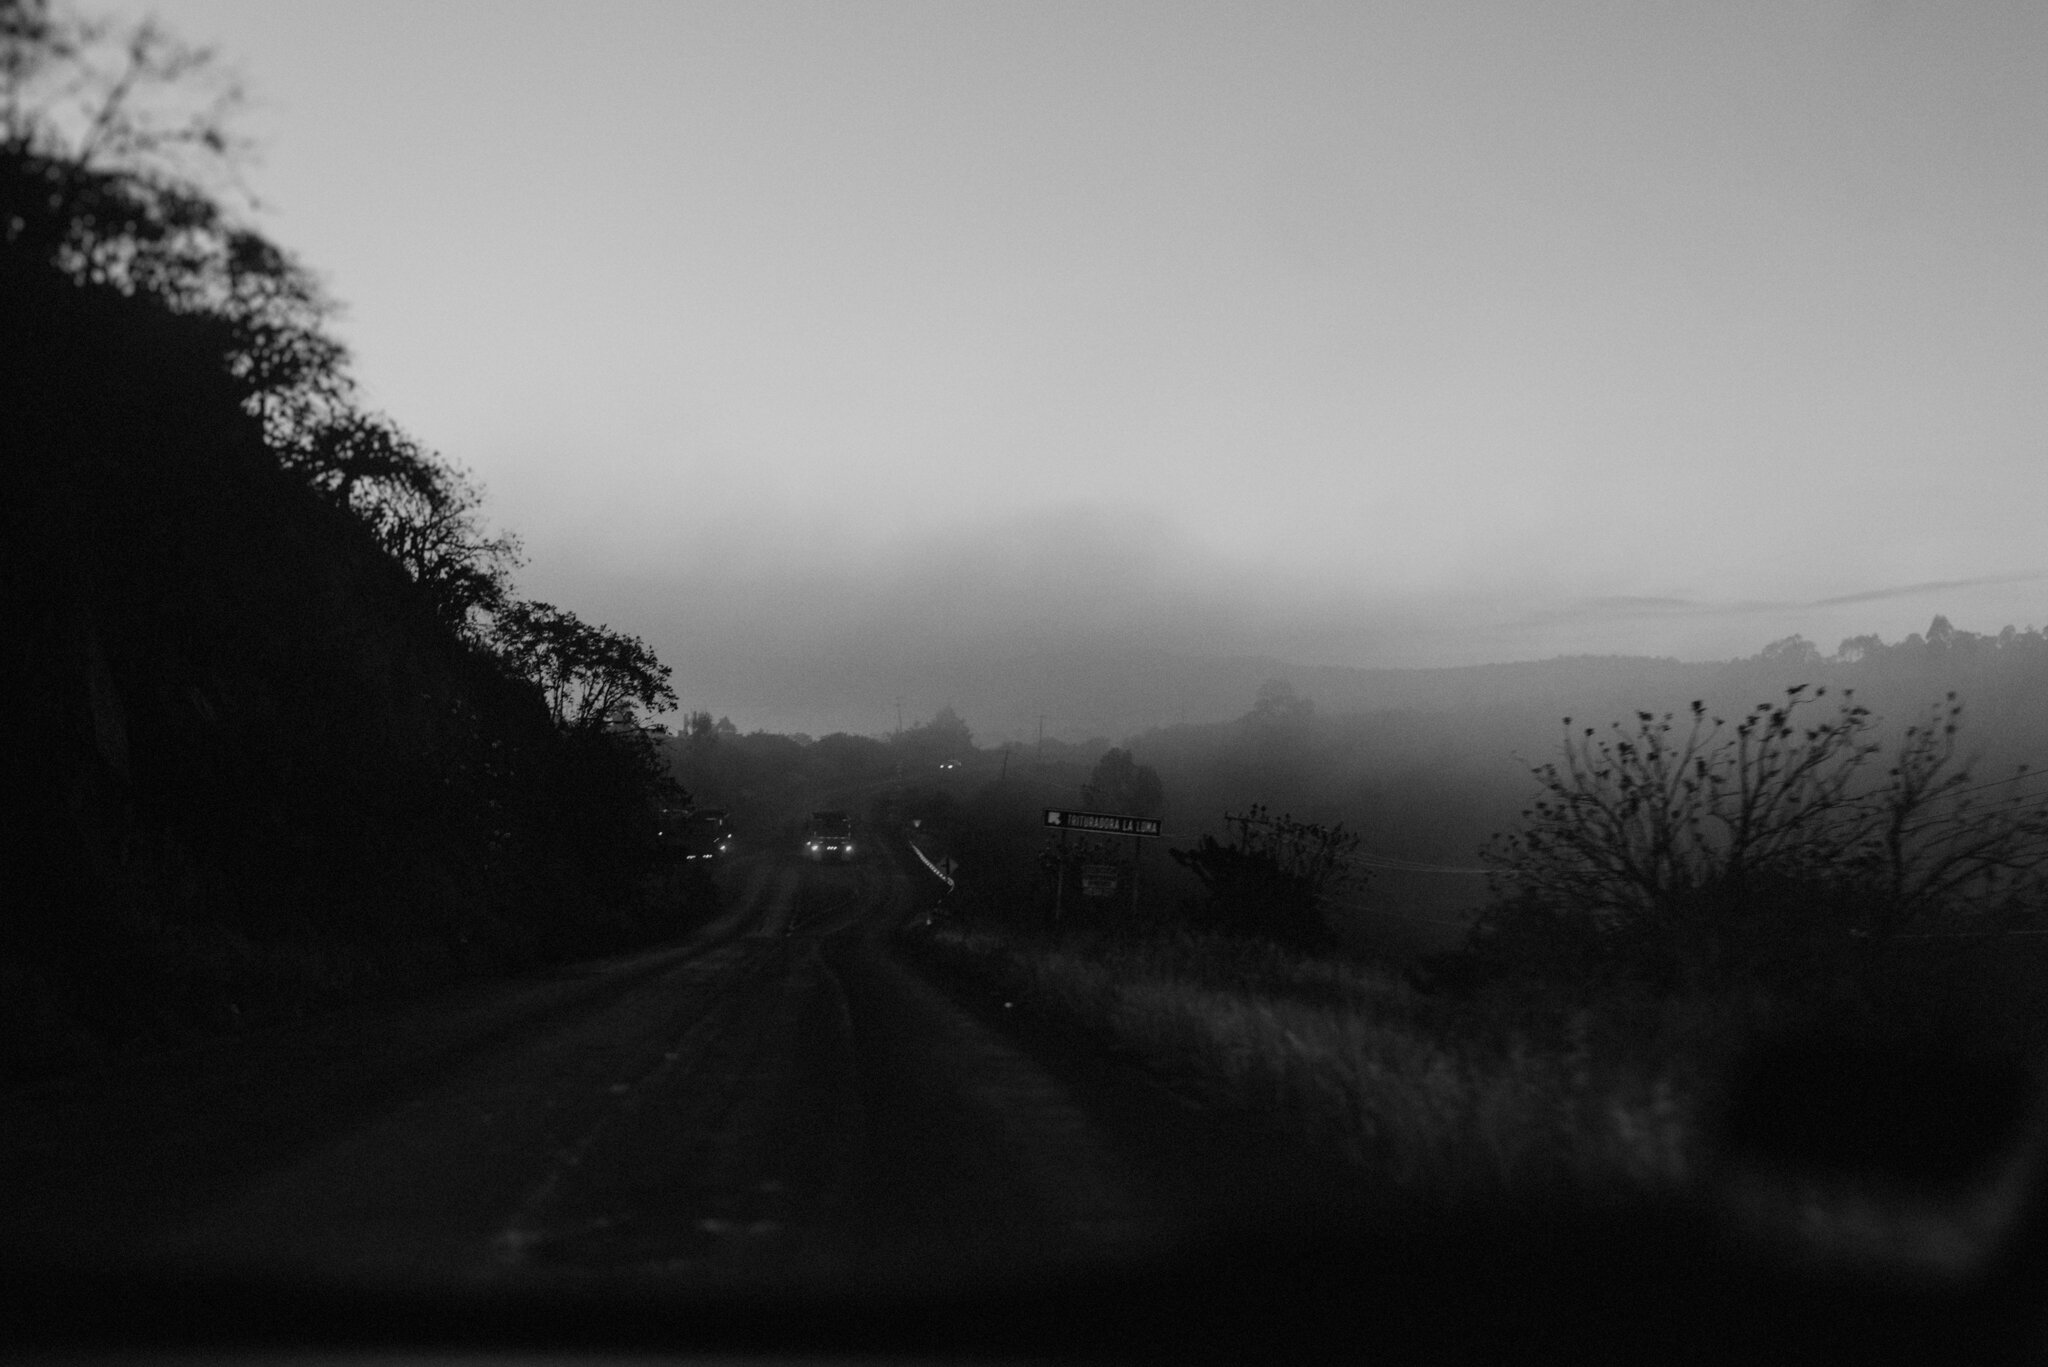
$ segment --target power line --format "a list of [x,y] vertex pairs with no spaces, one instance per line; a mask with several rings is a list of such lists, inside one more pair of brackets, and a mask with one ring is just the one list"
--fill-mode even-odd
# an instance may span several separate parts
[[[1409,860],[1366,852],[1355,852],[1339,859],[1340,863],[1404,872],[1472,876],[1484,876],[1502,871],[1478,867],[1456,866]],[[1160,838],[1168,840],[1184,840],[1199,839],[1205,832],[1162,832]],[[1270,821],[1248,821],[1244,824],[1267,826],[1278,824]]]
[[1412,861],[1367,853],[1348,856],[1342,862],[1391,871],[1418,873],[1475,876],[1493,875],[1497,870],[1480,867],[1452,866]]
[[1889,938],[1896,940],[1966,939],[1981,940],[2048,935],[2048,930],[2018,930],[2020,931],[1920,933],[1895,935]]
[[1459,929],[1469,929],[1470,922],[1414,914],[1390,907],[1377,906],[1342,900],[1326,894],[1317,894],[1316,901],[1327,907],[1352,911],[1369,915],[1391,915],[1406,921],[1413,921]]

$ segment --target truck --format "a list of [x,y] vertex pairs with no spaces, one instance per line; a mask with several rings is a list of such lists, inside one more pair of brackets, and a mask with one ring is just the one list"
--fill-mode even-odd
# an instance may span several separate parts
[[729,854],[732,843],[732,835],[725,809],[697,809],[689,815],[684,830],[684,859],[689,860],[715,860]]
[[675,805],[665,805],[660,809],[657,832],[658,842],[665,858],[683,862],[710,861],[729,854],[732,843],[732,835],[724,809],[704,809]]
[[846,812],[834,810],[812,812],[807,829],[805,851],[808,858],[820,862],[830,858],[845,862],[854,858],[856,850],[850,819]]

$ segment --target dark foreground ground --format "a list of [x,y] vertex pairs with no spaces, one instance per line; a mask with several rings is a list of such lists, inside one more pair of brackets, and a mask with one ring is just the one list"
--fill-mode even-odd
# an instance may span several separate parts
[[217,1041],[179,1055],[8,1096],[0,1209],[17,1347],[161,1352],[227,1349],[754,1352],[947,1358],[1019,1353],[1175,1360],[1216,1357],[1347,1358],[1387,1350],[1519,1358],[1861,1357],[1870,1346],[1930,1361],[2020,1357],[2040,1351],[2041,1286],[2000,1279],[1961,1291],[1802,1282],[1723,1253],[1708,1224],[1685,1212],[1402,1212],[1342,1168],[1245,1119],[1213,1114],[1137,1066],[1031,1030],[1002,999],[921,975],[893,938],[930,900],[895,852],[879,846],[846,868],[757,851],[727,866],[727,913],[675,946],[395,1006],[360,1009],[291,1031]]

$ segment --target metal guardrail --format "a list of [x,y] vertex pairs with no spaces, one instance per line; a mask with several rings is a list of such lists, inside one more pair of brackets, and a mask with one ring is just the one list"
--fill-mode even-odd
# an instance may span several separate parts
[[950,890],[956,886],[955,880],[931,861],[914,842],[906,840],[906,845],[922,864]]

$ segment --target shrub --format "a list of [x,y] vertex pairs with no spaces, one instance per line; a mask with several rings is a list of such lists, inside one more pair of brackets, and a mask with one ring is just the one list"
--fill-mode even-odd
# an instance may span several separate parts
[[1359,840],[1341,826],[1297,821],[1287,814],[1273,819],[1265,807],[1255,804],[1243,815],[1225,815],[1235,833],[1228,845],[1204,834],[1194,850],[1169,850],[1170,857],[1201,880],[1207,898],[1189,906],[1192,921],[1225,934],[1257,936],[1300,948],[1327,948],[1335,939],[1319,909],[1319,899],[1343,885],[1354,883],[1361,877],[1346,862]]
[[1845,694],[1833,716],[1808,723],[1800,713],[1825,693],[1790,688],[1782,705],[1761,704],[1732,728],[1693,703],[1690,726],[1681,730],[1671,714],[1637,713],[1634,728],[1567,730],[1560,759],[1532,770],[1543,791],[1516,832],[1497,837],[1486,856],[1495,869],[1494,902],[1476,928],[1472,949],[1499,965],[1515,959],[1539,974],[1569,970],[1601,981],[1628,976],[1668,987],[1787,979],[1811,988],[1838,976],[1904,935],[1994,933],[2038,912],[2048,885],[2048,805],[2015,787],[2026,771],[1996,783],[1976,783],[1957,754],[1961,707],[1954,695],[1904,732],[1890,764],[1877,773],[1883,750],[1872,714]]

